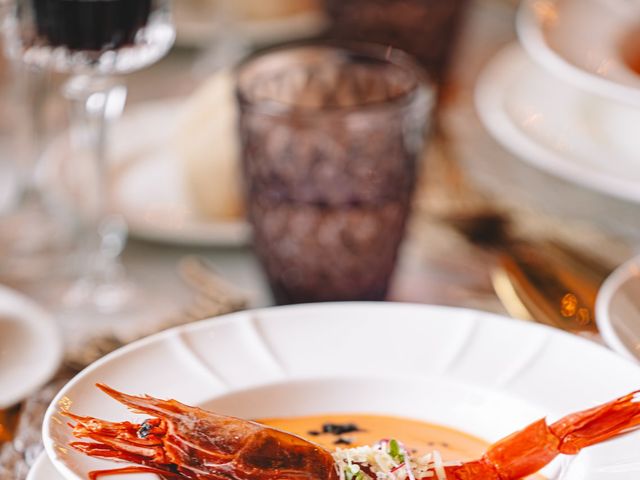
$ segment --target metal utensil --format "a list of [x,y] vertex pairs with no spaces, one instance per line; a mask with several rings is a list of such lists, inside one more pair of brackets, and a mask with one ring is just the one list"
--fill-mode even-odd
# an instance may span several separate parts
[[[570,267],[566,261],[562,261],[552,250],[538,248],[533,244],[521,244],[498,252],[497,264],[492,274],[492,282],[496,293],[507,310],[512,316],[536,321],[574,333],[583,332],[597,333],[594,314],[595,300],[599,285],[605,278],[595,281],[591,278],[581,277],[579,270]],[[596,278],[592,270],[589,274]]]
[[219,275],[214,266],[203,257],[195,255],[185,256],[179,263],[178,270],[181,278],[196,294],[190,307],[184,311],[188,322],[242,310],[247,308],[249,301],[248,296],[237,287]]
[[597,292],[611,269],[596,258],[557,240],[521,239],[511,233],[509,217],[497,211],[485,210],[452,219],[450,224],[470,242],[493,253],[496,260],[491,274],[494,290],[508,313],[515,317],[533,320],[575,333],[582,332],[597,333],[594,311]]
[[473,244],[494,254],[495,264],[491,271],[492,283],[496,294],[509,314],[515,317],[532,320],[576,333],[581,331],[591,335],[597,332],[594,316],[595,299],[600,286],[612,268],[593,256],[555,239],[524,239],[514,232],[515,219],[509,210],[500,208],[486,196],[469,184],[443,131],[439,129],[436,133],[436,144],[439,150],[440,168],[443,172],[445,191],[443,197],[450,196],[454,199],[446,210],[440,212],[439,218]]

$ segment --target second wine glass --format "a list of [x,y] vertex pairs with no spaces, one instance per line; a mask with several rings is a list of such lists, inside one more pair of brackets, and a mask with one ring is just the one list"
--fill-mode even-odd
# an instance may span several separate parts
[[78,226],[84,248],[83,272],[64,298],[73,306],[89,306],[105,313],[120,310],[131,296],[132,291],[119,262],[119,256],[126,241],[126,226],[121,218],[108,214],[107,197],[107,125],[122,114],[126,98],[126,88],[121,76],[155,63],[169,51],[175,39],[175,30],[172,22],[170,0],[14,0],[5,30],[8,53],[13,58],[43,70],[70,74],[61,91],[71,104],[72,139],[80,149],[75,149],[74,184],[79,186],[82,200],[76,203]]

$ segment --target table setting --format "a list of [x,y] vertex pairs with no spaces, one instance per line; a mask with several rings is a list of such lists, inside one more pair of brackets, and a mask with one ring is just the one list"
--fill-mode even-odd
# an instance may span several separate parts
[[0,3],[3,56],[0,69],[0,196],[0,480],[146,479],[471,480],[475,479],[630,480],[639,475],[640,407],[640,170],[636,162],[640,80],[639,4],[635,1],[583,0],[273,0],[8,0]]

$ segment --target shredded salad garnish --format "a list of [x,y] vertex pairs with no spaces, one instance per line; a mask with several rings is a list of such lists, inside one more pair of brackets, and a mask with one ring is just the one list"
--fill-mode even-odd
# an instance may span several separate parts
[[440,453],[436,451],[417,457],[412,457],[402,443],[394,439],[384,439],[373,445],[343,449],[337,449],[333,454],[339,475],[341,480],[420,480],[425,479],[446,480],[445,466],[450,465],[443,462]]

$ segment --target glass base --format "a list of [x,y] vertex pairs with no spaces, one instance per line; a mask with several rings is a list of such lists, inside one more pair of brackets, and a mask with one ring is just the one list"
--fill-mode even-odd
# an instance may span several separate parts
[[123,267],[117,262],[108,266],[108,270],[99,270],[100,274],[84,276],[73,282],[63,296],[62,300],[64,308],[68,310],[87,310],[94,313],[103,314],[116,314],[130,309],[137,293],[136,287],[126,277]]

